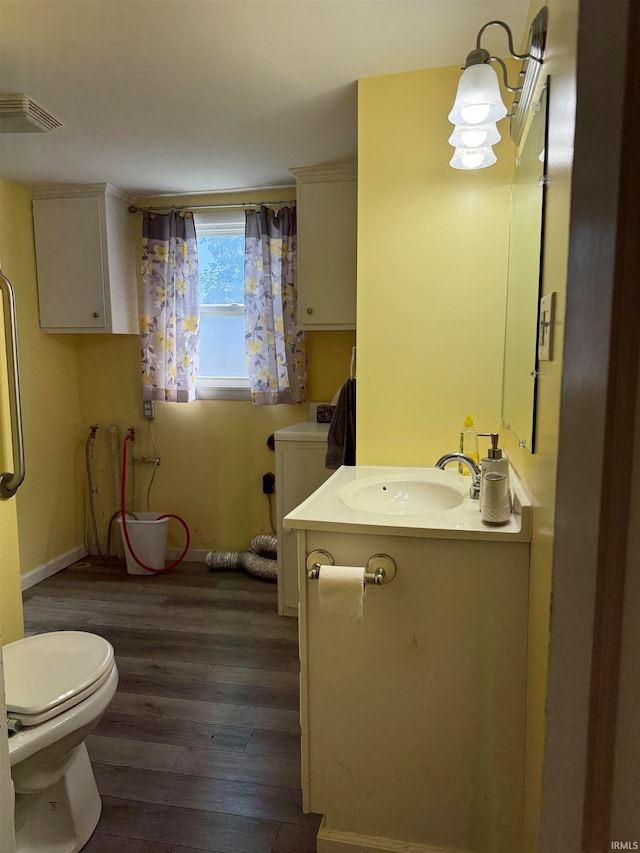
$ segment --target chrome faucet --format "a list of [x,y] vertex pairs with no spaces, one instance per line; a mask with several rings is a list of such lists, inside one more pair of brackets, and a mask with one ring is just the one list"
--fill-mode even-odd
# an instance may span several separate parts
[[480,494],[480,490],[481,472],[479,466],[471,457],[459,452],[444,454],[435,464],[435,467],[444,470],[446,465],[453,461],[466,465],[469,470],[472,477],[472,484],[470,490],[470,495],[472,499],[478,499]]

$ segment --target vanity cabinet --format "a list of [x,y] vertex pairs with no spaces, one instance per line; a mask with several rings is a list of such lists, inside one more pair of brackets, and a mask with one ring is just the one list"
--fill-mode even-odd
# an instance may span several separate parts
[[138,334],[136,274],[137,264],[135,236],[128,208],[132,201],[127,195],[107,184],[35,189],[32,194],[38,285],[40,328],[47,332],[66,332]]
[[286,514],[305,499],[331,475],[332,471],[324,467],[329,424],[319,424],[312,421],[308,421],[275,431],[276,473],[276,502],[278,554],[278,615],[297,617],[299,600],[296,537],[292,530],[283,528],[283,519]]
[[296,179],[298,238],[298,319],[300,328],[308,330],[356,329],[357,186],[357,167],[351,163],[338,166],[313,166],[291,170]]
[[[523,819],[530,517],[530,502],[524,508],[521,484],[515,483],[514,516],[503,529],[482,527],[476,503],[469,498],[450,510],[412,515],[384,515],[351,508],[349,488],[391,469],[341,468],[284,521],[297,532],[300,597],[299,616],[303,810],[324,815],[317,837],[317,853],[350,853],[356,849],[379,853],[399,850],[480,853],[512,853],[520,849]],[[325,586],[312,570],[317,562],[364,568],[375,555],[388,555],[398,568],[390,582],[364,585],[361,620],[353,606],[363,588],[330,576]],[[442,482],[455,483],[458,473],[443,473]],[[406,482],[404,468],[387,480]]]

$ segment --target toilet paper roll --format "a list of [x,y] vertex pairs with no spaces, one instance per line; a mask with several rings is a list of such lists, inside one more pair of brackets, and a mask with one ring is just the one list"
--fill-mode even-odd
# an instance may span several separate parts
[[318,581],[319,587],[319,602],[321,611],[323,615],[352,620],[362,620],[365,589],[364,575],[366,571],[365,567],[323,565],[320,570]]

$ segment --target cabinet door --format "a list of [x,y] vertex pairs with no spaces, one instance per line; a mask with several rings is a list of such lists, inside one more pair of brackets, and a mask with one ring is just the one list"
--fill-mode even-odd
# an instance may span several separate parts
[[104,288],[105,274],[103,200],[98,197],[77,197],[64,199],[37,199],[33,201],[40,317],[41,329],[80,329],[85,328],[106,329],[108,323]]
[[353,329],[356,325],[356,239],[357,217],[357,182],[353,180],[333,181],[299,182],[298,190],[299,309],[299,322],[302,328],[312,329],[333,328]]

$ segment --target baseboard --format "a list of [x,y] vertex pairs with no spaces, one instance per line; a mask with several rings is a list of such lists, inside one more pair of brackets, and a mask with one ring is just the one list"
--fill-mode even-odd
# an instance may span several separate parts
[[86,546],[82,545],[68,551],[56,558],[34,569],[27,572],[21,576],[21,585],[23,591],[48,578],[86,556],[87,552]]
[[436,847],[432,845],[418,844],[386,838],[375,837],[337,830],[327,830],[324,816],[317,835],[317,853],[472,853],[459,849]]

